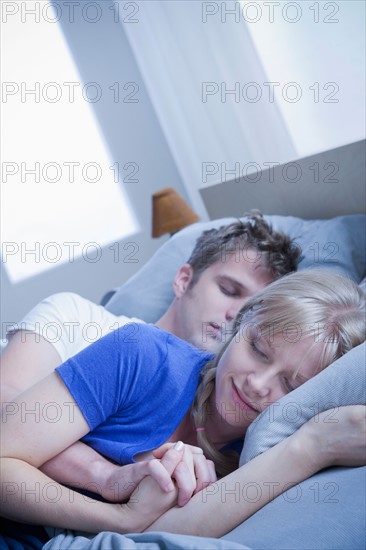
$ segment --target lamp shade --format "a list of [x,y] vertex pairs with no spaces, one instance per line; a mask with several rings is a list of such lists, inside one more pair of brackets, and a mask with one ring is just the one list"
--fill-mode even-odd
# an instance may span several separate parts
[[174,233],[188,225],[192,224],[200,219],[179,194],[172,188],[165,188],[153,194],[152,199],[153,210],[152,217],[152,237],[155,238],[167,233]]

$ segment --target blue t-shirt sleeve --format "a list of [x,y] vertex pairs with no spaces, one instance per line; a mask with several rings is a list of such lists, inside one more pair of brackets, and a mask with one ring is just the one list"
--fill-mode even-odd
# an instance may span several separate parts
[[168,334],[154,327],[135,323],[131,323],[120,328],[102,338],[67,361],[56,369],[59,375],[67,387],[81,411],[91,430],[102,423],[109,417],[122,409],[128,410],[131,399],[135,399],[146,391],[158,368],[165,360],[167,352],[167,344]]

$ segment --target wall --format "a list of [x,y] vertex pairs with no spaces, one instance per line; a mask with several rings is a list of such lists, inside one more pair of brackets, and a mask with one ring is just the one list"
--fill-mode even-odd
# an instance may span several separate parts
[[[112,249],[105,247],[100,261],[93,263],[80,259],[72,263],[61,265],[15,285],[11,285],[3,266],[1,272],[1,309],[2,329],[7,322],[15,322],[43,297],[59,291],[73,291],[98,302],[107,290],[119,285],[139,269],[167,237],[154,240],[150,238],[151,214],[151,192],[166,186],[173,186],[186,198],[182,182],[148,96],[122,26],[114,22],[110,8],[113,2],[99,3],[103,12],[99,21],[93,24],[79,16],[80,12],[75,9],[75,18],[73,22],[66,16],[64,2],[58,2],[63,13],[60,22],[81,78],[81,82],[98,82],[104,91],[115,83],[135,82],[139,86],[138,103],[129,104],[121,102],[116,106],[111,93],[107,99],[94,104],[94,111],[106,145],[113,160],[124,163],[132,160],[139,164],[139,183],[124,186],[141,227],[141,231],[118,244],[119,260],[116,261],[116,246]],[[109,223],[107,218],[95,222],[102,224]],[[27,48],[26,44],[20,42],[18,47]],[[21,17],[20,12],[12,17]]]
[[[299,158],[354,142],[364,138],[365,102],[365,3],[357,0],[343,0],[335,2],[289,2],[283,0],[274,3],[270,11],[270,2],[258,3],[260,10],[247,9],[247,24],[257,52],[270,82],[277,83],[274,94]],[[243,6],[250,3],[242,2]]]

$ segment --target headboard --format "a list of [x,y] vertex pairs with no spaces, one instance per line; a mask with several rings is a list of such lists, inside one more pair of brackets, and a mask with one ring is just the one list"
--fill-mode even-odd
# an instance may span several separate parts
[[268,161],[267,168],[239,178],[214,185],[201,190],[200,192],[211,219],[230,216],[241,217],[245,211],[256,208],[267,214],[290,215],[308,219],[319,219],[330,218],[340,215],[365,213],[366,198],[365,149],[365,139],[347,145],[280,165]]

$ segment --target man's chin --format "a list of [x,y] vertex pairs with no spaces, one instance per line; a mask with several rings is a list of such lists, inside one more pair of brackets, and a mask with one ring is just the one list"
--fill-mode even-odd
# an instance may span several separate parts
[[207,339],[204,343],[201,338],[201,340],[197,339],[195,343],[192,344],[196,346],[209,353],[215,354],[216,355],[220,350],[223,345],[223,343],[215,338],[207,338]]

